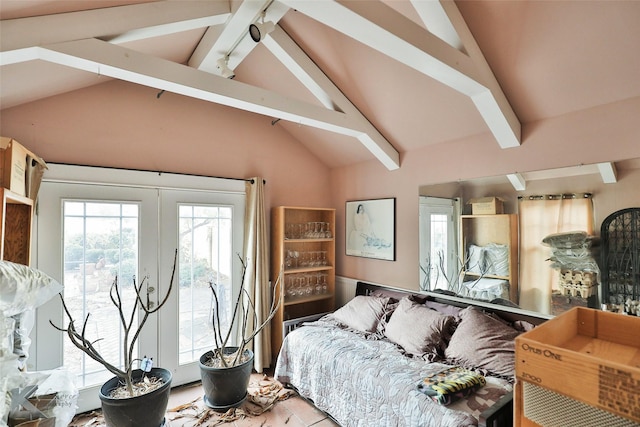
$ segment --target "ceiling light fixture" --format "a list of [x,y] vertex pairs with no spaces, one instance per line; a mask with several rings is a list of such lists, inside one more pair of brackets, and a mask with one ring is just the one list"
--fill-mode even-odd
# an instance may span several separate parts
[[249,34],[254,42],[258,43],[265,39],[266,35],[275,29],[275,25],[272,21],[264,22],[265,12],[263,12],[261,16],[261,23],[255,22],[249,26]]
[[217,63],[217,67],[220,71],[220,75],[225,78],[232,79],[236,76],[233,70],[228,67],[228,55],[226,55],[218,60]]

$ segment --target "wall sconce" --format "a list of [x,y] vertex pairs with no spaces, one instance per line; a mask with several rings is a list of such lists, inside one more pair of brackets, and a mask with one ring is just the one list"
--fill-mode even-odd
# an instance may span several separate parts
[[266,35],[275,29],[275,24],[270,21],[264,22],[264,15],[263,14],[262,20],[263,22],[259,23],[254,23],[249,26],[249,34],[254,42],[258,43],[266,37]]
[[220,75],[225,78],[232,79],[236,76],[235,75],[234,71],[229,68],[228,65],[228,56],[227,56],[220,58],[217,62],[217,67],[220,71]]

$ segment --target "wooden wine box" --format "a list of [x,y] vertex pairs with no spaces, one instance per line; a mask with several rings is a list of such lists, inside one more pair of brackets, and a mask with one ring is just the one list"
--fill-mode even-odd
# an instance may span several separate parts
[[639,425],[640,421],[640,317],[629,316],[582,307],[574,307],[568,311],[517,337],[515,344],[516,373],[515,410],[516,426],[534,426],[561,425],[556,422],[572,424],[581,418],[593,421],[600,419],[602,423],[589,425]]

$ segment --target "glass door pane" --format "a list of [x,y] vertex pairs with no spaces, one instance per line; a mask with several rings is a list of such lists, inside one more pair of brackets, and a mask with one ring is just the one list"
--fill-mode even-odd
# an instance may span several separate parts
[[197,362],[201,354],[211,349],[211,341],[213,336],[212,321],[216,304],[210,285],[216,291],[218,312],[223,332],[227,330],[231,321],[232,295],[232,207],[225,206],[179,205],[179,269],[180,273],[179,300],[179,364]]
[[[36,231],[37,235],[37,268],[52,276],[64,286],[63,293],[75,322],[76,329],[81,331],[84,320],[88,314],[86,337],[94,342],[103,357],[113,364],[120,365],[123,361],[122,333],[117,311],[110,299],[109,291],[115,277],[119,278],[120,290],[125,312],[130,313],[133,298],[132,277],[149,276],[149,283],[154,287],[158,277],[158,190],[73,183],[57,183],[43,182],[39,193]],[[57,297],[38,308],[32,345],[33,351],[28,361],[28,369],[33,371],[53,369],[63,365],[76,375],[79,389],[78,411],[83,412],[100,406],[98,390],[105,380],[114,376],[72,345],[65,333],[55,330],[49,322],[66,327],[68,320]],[[145,355],[157,356],[157,316],[150,316],[141,333],[134,357]],[[157,301],[157,293],[153,293],[152,300]],[[140,313],[135,312],[134,323]]]
[[243,193],[193,192],[177,190],[161,190],[161,222],[162,245],[160,253],[161,277],[161,293],[168,287],[175,252],[178,248],[178,276],[173,284],[179,288],[172,292],[159,320],[159,327],[162,333],[159,337],[159,355],[164,366],[173,366],[173,386],[200,379],[199,362],[200,356],[215,347],[212,320],[214,314],[215,300],[209,286],[211,282],[218,296],[219,312],[223,330],[227,330],[235,300],[239,293],[241,265],[238,255],[242,253],[243,220],[245,197]]
[[[62,202],[63,214],[64,294],[65,302],[78,330],[84,324],[87,338],[93,340],[100,338],[95,344],[95,348],[103,358],[121,369],[124,361],[123,331],[117,317],[117,312],[110,298],[111,286],[118,277],[117,291],[123,304],[123,313],[126,319],[130,318],[136,298],[132,282],[138,275],[139,203],[102,202],[67,200]],[[114,376],[76,347],[67,338],[63,342],[64,350],[63,365],[77,373],[77,386],[84,387],[102,383]],[[137,312],[133,312],[133,324],[137,324]]]

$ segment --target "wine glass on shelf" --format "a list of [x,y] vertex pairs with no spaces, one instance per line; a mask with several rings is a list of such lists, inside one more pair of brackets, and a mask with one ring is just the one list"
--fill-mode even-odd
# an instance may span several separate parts
[[323,274],[322,275],[322,293],[324,294],[328,293],[328,289],[327,276],[329,276],[325,273]]
[[299,252],[300,251],[294,250],[290,252],[292,252],[292,260],[293,258],[292,264],[292,268],[297,268],[299,265],[298,259],[300,255]]
[[310,274],[306,274],[308,275],[305,275],[306,282],[305,289],[305,294],[306,296],[310,296],[313,292],[313,287],[312,280],[313,276]]
[[324,238],[332,238],[332,234],[330,228],[330,223],[328,222],[323,222],[324,236]]
[[322,273],[317,273],[315,279],[315,281],[314,294],[318,295],[322,294]]
[[296,281],[295,280],[295,275],[290,275],[287,277],[286,286],[286,296],[290,299],[295,297],[296,296],[295,285]]

